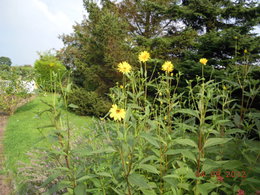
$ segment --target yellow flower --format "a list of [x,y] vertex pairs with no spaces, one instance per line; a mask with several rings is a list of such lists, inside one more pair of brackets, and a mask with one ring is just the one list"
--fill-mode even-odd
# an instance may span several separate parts
[[223,86],[223,90],[227,90],[227,88],[224,84]]
[[166,61],[162,66],[162,70],[168,73],[172,72],[174,68],[174,66],[170,61]]
[[130,72],[132,68],[130,64],[124,61],[124,62],[119,63],[118,66],[117,70],[120,72],[123,72],[121,73],[125,74]]
[[199,62],[203,64],[203,65],[207,65],[206,64],[208,60],[205,58],[201,58]]
[[125,87],[122,85],[120,85],[120,88],[123,89]]
[[54,63],[50,63],[49,66],[51,67],[55,65]]
[[247,49],[245,49],[244,52],[245,54],[248,53]]
[[138,57],[140,62],[145,62],[149,60],[150,58],[150,54],[146,51],[144,51],[140,53]]
[[110,113],[110,117],[114,119],[116,122],[117,120],[120,121],[125,118],[125,115],[126,113],[124,109],[120,109],[117,105],[112,105],[112,107],[109,111]]

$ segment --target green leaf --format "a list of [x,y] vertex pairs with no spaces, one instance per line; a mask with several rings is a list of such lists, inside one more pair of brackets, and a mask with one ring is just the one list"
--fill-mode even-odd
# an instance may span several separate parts
[[195,155],[189,150],[184,151],[182,152],[183,156],[195,162],[197,162]]
[[226,162],[223,166],[225,169],[229,169],[233,171],[233,170],[237,168],[242,167],[243,163],[238,160],[230,160]]
[[208,138],[210,139],[206,140],[204,147],[204,148],[213,146],[221,144],[224,144],[231,140],[231,138]]
[[62,175],[60,172],[55,172],[55,173],[49,176],[44,182],[41,186],[42,187],[46,186],[48,184],[58,177]]
[[239,126],[240,124],[240,116],[236,113],[234,117],[234,122],[236,126]]
[[224,124],[230,122],[230,120],[226,120],[228,119],[224,120],[217,120],[215,124]]
[[68,107],[76,109],[79,108],[77,105],[73,104],[69,104]]
[[69,181],[62,181],[54,185],[48,190],[47,194],[54,194],[54,193],[59,191],[65,188],[67,188],[71,186],[71,182]]
[[234,129],[228,129],[226,130],[226,134],[230,135],[231,134],[244,133],[246,132],[240,129],[236,128]]
[[86,175],[76,180],[78,182],[76,183],[87,181],[85,180],[91,179],[95,177],[94,175]]
[[147,164],[141,164],[137,167],[140,169],[142,169],[148,172],[156,174],[159,174],[159,172],[155,166]]
[[180,177],[177,175],[170,174],[172,175],[167,175],[163,177],[163,180],[172,186],[172,187],[176,187],[178,185],[179,181],[178,178]]
[[178,109],[178,110],[174,112],[176,113],[181,113],[188,114],[195,117],[199,118],[198,111],[197,110],[187,109]]
[[148,182],[146,178],[142,175],[134,173],[132,174],[128,177],[128,179],[131,185],[134,185],[144,189],[148,189],[151,187],[148,184]]
[[217,185],[212,183],[205,183],[203,184],[199,184],[197,187],[198,191],[203,195],[208,195],[209,193],[210,192],[217,187],[221,185]]
[[178,183],[178,187],[186,190],[189,190],[189,186],[191,186],[187,183]]
[[172,149],[174,150],[169,150],[164,154],[169,155],[182,154],[183,156],[188,158],[196,162],[196,158],[195,156],[190,150],[186,149]]
[[155,146],[156,148],[160,148],[160,147],[157,141],[154,137],[149,134],[145,133],[142,133],[141,136],[143,138],[151,144]]
[[78,184],[74,190],[74,194],[77,195],[86,195],[86,191],[85,186],[84,184],[80,184],[79,186]]
[[143,160],[139,163],[142,164],[143,164],[149,161],[152,161],[159,160],[155,155],[151,155],[147,157],[142,159]]
[[246,181],[247,182],[251,184],[251,183],[255,183],[260,185],[260,180],[253,177],[249,177],[251,178],[247,178],[245,179]]
[[221,167],[222,165],[213,160],[209,159],[207,159],[203,162],[202,171],[206,171],[204,172],[209,173],[212,171],[214,171]]
[[93,154],[109,153],[112,153],[116,151],[116,150],[111,147],[107,147],[109,148],[97,150],[90,152],[90,155]]
[[155,190],[142,189],[141,190],[144,195],[155,195],[157,194],[153,191]]
[[110,173],[104,172],[100,172],[95,174],[97,174],[97,175],[105,177],[112,177]]
[[187,145],[197,148],[197,144],[192,140],[187,138],[185,139],[175,139],[174,142],[178,143],[176,144]]

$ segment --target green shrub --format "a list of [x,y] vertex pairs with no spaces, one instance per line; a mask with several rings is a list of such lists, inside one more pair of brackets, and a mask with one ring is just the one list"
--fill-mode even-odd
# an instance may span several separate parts
[[31,68],[27,68],[16,66],[18,67],[11,67],[8,65],[1,65],[0,68],[0,112],[7,114],[12,114],[20,103],[25,99],[29,97],[30,97],[30,95],[25,87],[25,82],[28,81],[32,81],[34,77],[33,76],[33,69]]
[[[41,55],[39,60],[36,60],[35,64],[34,65],[37,76],[36,77],[36,81],[38,85],[42,90],[47,91],[53,91],[53,86],[57,86],[58,84],[53,78],[53,73],[58,75],[59,77],[63,77],[64,73],[65,75],[66,70],[65,66],[53,55],[49,53],[46,54],[42,55]],[[53,84],[55,84],[56,82],[56,85]]]
[[107,113],[111,106],[111,104],[108,100],[103,97],[99,96],[96,92],[92,91],[86,91],[85,89],[81,88],[76,88],[78,89],[73,89],[69,96],[68,97],[68,102],[69,104],[73,104],[77,106],[77,108],[75,107],[70,107],[71,110],[80,115],[91,115],[96,116],[98,117],[103,116]]

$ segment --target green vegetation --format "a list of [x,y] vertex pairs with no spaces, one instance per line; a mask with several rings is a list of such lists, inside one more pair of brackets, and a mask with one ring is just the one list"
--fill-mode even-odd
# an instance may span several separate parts
[[31,67],[11,67],[7,65],[1,65],[0,68],[0,112],[3,112],[7,114],[12,114],[15,109],[19,103],[22,99],[30,96],[31,95],[26,92],[28,92],[28,88],[26,88],[26,83],[30,82],[33,83],[34,76],[34,69]]
[[[260,67],[255,65],[259,60],[259,36],[252,33],[253,27],[259,23],[259,7],[256,1],[208,0],[141,0],[101,1],[100,5],[90,0],[84,0],[84,5],[89,14],[82,22],[74,26],[74,33],[61,36],[65,46],[55,56],[49,53],[42,55],[35,63],[36,79],[42,90],[53,92],[45,97],[40,95],[33,101],[22,107],[9,119],[5,140],[7,163],[7,168],[16,173],[16,193],[21,194],[56,194],[74,195],[89,194],[166,195],[189,194],[194,195],[237,194],[255,194],[260,184],[260,116],[259,112],[260,92]],[[92,120],[69,113],[70,110],[80,115],[99,116],[101,120]],[[10,67],[6,65],[1,67],[3,71],[8,71]],[[24,162],[17,165],[18,159]]]
[[[259,22],[257,1],[253,0],[245,1],[219,0],[184,0],[180,1],[166,0],[147,0],[137,1],[133,0],[111,1],[110,0],[102,1],[100,6],[92,1],[88,0],[84,0],[84,4],[85,8],[90,15],[81,22],[74,26],[74,33],[67,35],[62,35],[61,38],[65,46],[59,51],[58,56],[65,66],[72,71],[72,79],[77,90],[88,91],[93,91],[99,95],[106,98],[110,88],[122,79],[121,75],[114,70],[117,64],[125,60],[133,65],[138,64],[135,55],[142,50],[148,50],[154,58],[147,67],[148,75],[152,75],[155,67],[155,75],[156,77],[162,63],[162,59],[172,61],[175,66],[175,73],[179,72],[183,72],[183,78],[180,82],[178,91],[183,91],[186,84],[185,80],[194,79],[201,71],[198,60],[204,57],[208,59],[211,66],[205,67],[204,77],[208,79],[222,80],[227,78],[224,72],[233,72],[233,64],[242,65],[246,53],[249,65],[256,63],[259,58],[259,50],[260,40],[258,35],[251,32]],[[153,91],[149,91],[148,96],[154,96]],[[228,79],[233,80],[233,76]],[[260,78],[258,74],[257,79]]]
[[[52,146],[30,155],[30,163],[21,167],[18,174],[24,179],[18,193],[76,194],[149,194],[187,194],[204,195],[212,193],[223,194],[232,194],[240,192],[255,193],[259,184],[260,169],[259,164],[260,158],[259,141],[259,111],[251,107],[255,97],[259,92],[258,81],[247,87],[252,69],[259,69],[259,67],[246,65],[234,70],[234,74],[238,78],[238,82],[207,80],[204,76],[204,70],[207,65],[207,59],[202,59],[198,62],[202,70],[202,75],[193,80],[186,81],[187,92],[178,93],[177,89],[183,73],[173,74],[174,66],[170,61],[166,61],[161,67],[161,72],[157,78],[153,78],[146,73],[150,58],[148,52],[139,55],[140,69],[133,69],[129,63],[123,63],[118,66],[118,70],[122,76],[122,86],[116,86],[111,89],[110,95],[113,105],[105,117],[95,122],[93,126],[87,126],[85,136],[72,136],[73,129],[70,124],[70,116],[61,110],[71,108],[77,109],[76,105],[68,104],[68,95],[72,92],[70,83],[62,88],[59,98],[52,99],[50,103],[43,102],[46,106],[44,112],[48,113],[50,120],[45,122],[44,130],[50,127],[54,130],[48,132],[51,139],[47,139]],[[242,103],[232,98],[232,94],[238,89],[242,91]],[[155,91],[155,97],[148,97],[148,91]],[[249,140],[249,136],[254,134],[254,138]]]
[[[52,94],[47,95],[41,95],[37,97],[32,101],[17,109],[14,115],[10,116],[8,120],[8,124],[5,131],[5,138],[4,142],[5,150],[6,164],[6,168],[12,170],[15,174],[17,171],[17,161],[27,162],[30,160],[26,154],[27,152],[32,151],[34,147],[42,147],[49,148],[51,147],[49,142],[47,142],[43,135],[47,136],[49,132],[54,130],[50,128],[43,130],[37,128],[44,126],[49,123],[50,119],[48,115],[44,114],[40,117],[37,113],[41,112],[48,107],[40,101],[42,100],[50,103],[52,100]],[[69,113],[70,121],[73,127],[78,127],[73,134],[84,133],[84,129],[92,123],[91,118],[87,117],[82,117],[74,115],[76,114]]]
[[0,65],[0,80],[17,80],[19,79],[25,81],[32,81],[34,79],[35,75],[35,71],[33,67],[29,66],[11,66],[11,67],[6,65],[2,65],[1,67]]
[[53,76],[53,74],[57,74],[61,77],[63,77],[66,71],[66,69],[62,63],[53,55],[49,52],[41,54],[40,55],[40,59],[35,61],[34,67],[36,74],[36,81],[39,87],[40,88],[45,91],[52,92],[54,88],[50,88],[53,86],[53,82],[54,82],[52,78]]
[[11,66],[12,63],[10,58],[2,56],[1,58],[0,56],[0,67],[6,65],[7,66]]
[[101,117],[105,115],[109,110],[111,106],[111,104],[108,98],[106,98],[99,96],[96,92],[83,90],[80,88],[75,88],[69,93],[68,100],[68,104],[73,104],[77,106],[69,109],[79,115],[92,116]]

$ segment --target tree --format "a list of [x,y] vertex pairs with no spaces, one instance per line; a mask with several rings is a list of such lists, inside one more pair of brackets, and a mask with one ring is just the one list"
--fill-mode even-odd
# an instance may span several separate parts
[[1,58],[0,56],[0,65],[6,65],[11,66],[12,63],[10,58],[2,56]]
[[89,14],[88,18],[84,19],[81,24],[76,24],[74,27],[74,33],[70,35],[66,35],[60,36],[66,46],[60,51],[60,58],[68,68],[73,69],[73,79],[76,85],[83,88],[88,91],[93,91],[103,95],[109,91],[109,90],[121,76],[115,69],[118,63],[124,60],[131,60],[131,48],[126,41],[129,37],[127,27],[127,25],[123,19],[119,17],[119,14],[115,4],[108,1],[103,1],[101,8],[95,3],[88,1],[84,1],[85,7]]
[[[254,63],[259,57],[259,50],[260,40],[258,36],[252,32],[253,28],[260,22],[259,14],[260,8],[257,4],[257,1],[251,0],[242,1],[222,0],[183,0],[180,6],[180,17],[185,25],[185,28],[191,28],[196,31],[198,35],[197,44],[192,48],[186,52],[183,63],[186,63],[185,60],[191,60],[198,61],[199,58],[204,57],[208,58],[211,65],[219,65],[227,67],[237,62],[241,64],[244,57],[244,51],[250,52],[250,57],[249,62]],[[193,67],[189,67],[185,72],[195,72],[189,69]],[[183,67],[181,63],[179,67]]]
[[[225,0],[122,0],[115,3],[109,0],[102,0],[100,6],[90,1],[84,0],[85,7],[89,14],[81,23],[74,26],[74,33],[70,35],[63,35],[62,37],[65,47],[61,51],[60,55],[64,63],[69,67],[73,68],[74,80],[77,85],[86,89],[95,91],[103,95],[121,76],[114,70],[117,63],[123,60],[135,63],[137,58],[132,56],[143,50],[148,50],[151,54],[153,60],[149,62],[148,71],[152,72],[154,66],[157,64],[157,71],[164,60],[169,60],[174,62],[176,70],[183,72],[186,79],[191,79],[200,74],[201,66],[198,62],[200,58],[205,58],[209,59],[208,65],[212,65],[214,69],[221,68],[227,68],[231,67],[235,64],[241,64],[244,59],[244,51],[248,52],[248,61],[251,65],[259,60],[260,40],[258,35],[252,33],[252,29],[259,23],[260,18],[258,17],[260,8],[255,0],[245,0],[241,1]],[[213,77],[219,79],[223,78],[223,71],[217,70],[213,73]],[[210,77],[212,66],[207,66],[205,71],[205,77]]]

